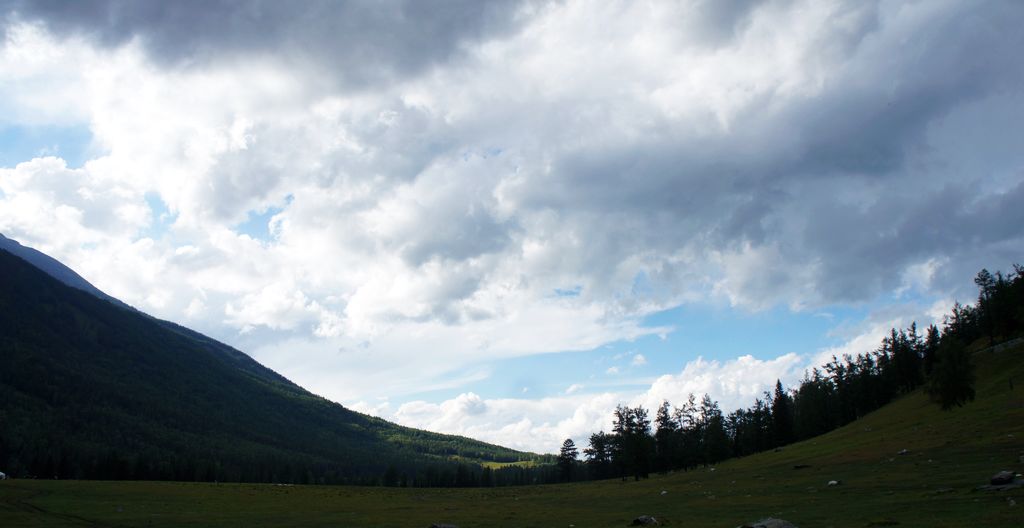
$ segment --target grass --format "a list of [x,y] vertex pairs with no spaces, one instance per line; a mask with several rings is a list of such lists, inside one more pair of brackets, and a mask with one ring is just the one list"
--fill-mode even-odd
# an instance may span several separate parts
[[536,467],[540,465],[537,460],[523,460],[525,461],[503,462],[483,461],[479,463],[483,466],[495,470],[510,467],[520,467],[527,468]]
[[[0,482],[0,526],[428,526],[434,522],[452,523],[464,528],[493,526],[544,527],[626,526],[639,514],[653,515],[668,526],[703,527],[732,527],[768,516],[783,518],[805,528],[889,526],[911,527],[1024,526],[1024,488],[1000,492],[973,491],[999,469],[1024,470],[1020,457],[1024,455],[1024,347],[975,355],[978,371],[977,399],[963,408],[942,412],[918,391],[846,427],[784,449],[730,461],[715,468],[653,477],[643,482],[605,481],[562,485],[485,489],[402,489],[278,485],[7,480]],[[839,486],[827,486],[828,480],[841,480]]]

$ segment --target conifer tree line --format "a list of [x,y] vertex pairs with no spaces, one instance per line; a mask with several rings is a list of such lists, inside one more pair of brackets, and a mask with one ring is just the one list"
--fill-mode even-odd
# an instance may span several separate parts
[[[961,406],[974,399],[974,376],[968,345],[980,342],[982,347],[1024,336],[1024,268],[1016,264],[1008,275],[983,269],[974,280],[980,292],[974,305],[955,304],[940,328],[933,324],[922,331],[915,322],[905,329],[892,329],[875,351],[837,358],[807,373],[796,388],[787,390],[778,379],[773,392],[766,392],[749,407],[725,414],[707,394],[699,400],[692,394],[679,406],[663,401],[651,420],[647,408],[618,406],[614,412],[612,432],[593,433],[576,470],[560,472],[563,478],[590,479],[619,478],[640,480],[651,473],[707,467],[727,459],[772,449],[829,432],[885,405],[896,398],[924,386],[929,397],[944,409]],[[558,459],[563,467],[576,460],[563,450]]]

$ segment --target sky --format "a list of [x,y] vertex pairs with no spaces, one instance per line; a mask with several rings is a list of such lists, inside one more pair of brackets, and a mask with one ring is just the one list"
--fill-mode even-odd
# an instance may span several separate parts
[[354,409],[404,424],[539,452],[555,452],[566,437],[584,445],[591,432],[609,429],[615,404],[654,406],[708,393],[727,411],[746,406],[780,380],[789,387],[834,355],[870,352],[890,328],[940,323],[954,301],[972,302],[974,274],[1024,262],[1024,3],[1017,1],[724,0],[642,1],[182,1],[176,2],[0,0],[0,233],[63,261],[103,291],[156,316],[186,325],[235,346],[303,387]]

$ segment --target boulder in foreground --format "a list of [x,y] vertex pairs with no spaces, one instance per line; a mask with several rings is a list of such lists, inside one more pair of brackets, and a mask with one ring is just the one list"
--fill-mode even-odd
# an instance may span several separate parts
[[1000,471],[991,477],[990,482],[991,485],[1002,485],[1009,484],[1013,483],[1015,476],[1013,472],[1009,471]]

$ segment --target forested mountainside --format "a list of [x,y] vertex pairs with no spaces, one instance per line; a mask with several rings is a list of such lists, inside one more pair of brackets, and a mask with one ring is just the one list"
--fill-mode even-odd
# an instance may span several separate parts
[[485,466],[542,458],[466,438],[417,430],[358,413],[306,391],[241,352],[198,333],[111,302],[84,288],[72,288],[19,257],[0,249],[0,413],[0,467],[14,477],[176,480],[433,485],[471,485],[486,477],[492,482],[514,481],[514,468],[495,472]]

